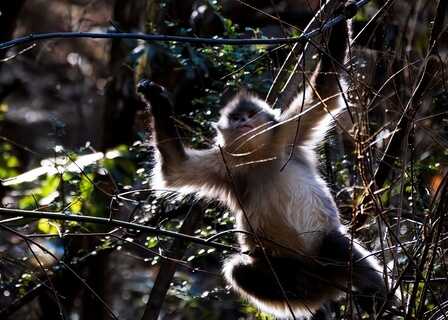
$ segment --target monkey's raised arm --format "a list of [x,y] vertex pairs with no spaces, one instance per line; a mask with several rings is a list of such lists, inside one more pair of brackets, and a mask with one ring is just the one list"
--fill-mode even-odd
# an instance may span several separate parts
[[148,80],[141,80],[137,86],[137,91],[142,94],[143,98],[151,107],[151,111],[153,116],[153,120],[152,124],[153,128],[153,136],[155,144],[161,155],[163,160],[163,165],[173,165],[179,162],[184,162],[187,158],[187,154],[181,142],[176,128],[172,119],[172,111],[173,107],[166,90],[161,86]]
[[156,156],[156,162],[153,172],[152,186],[157,189],[170,189],[188,192],[197,191],[201,192],[203,195],[213,197],[228,190],[228,186],[224,164],[220,154],[219,149],[215,148],[204,150],[196,150],[185,148],[182,143],[174,123],[172,111],[173,107],[166,90],[153,82],[146,80],[141,80],[137,86],[137,90],[143,97],[145,101],[151,108],[152,118],[153,140],[158,152]]
[[[332,118],[336,116],[343,106],[341,102],[341,89],[340,74],[344,71],[341,67],[344,63],[348,46],[349,37],[348,22],[342,21],[333,27],[328,40],[322,49],[324,52],[314,74],[311,79],[304,92],[298,95],[293,101],[285,112],[281,116],[280,120],[286,123],[280,127],[280,131],[285,143],[304,144],[317,144],[327,130]],[[357,11],[354,7],[350,1],[349,3],[337,10],[336,13],[345,12],[347,17]],[[304,113],[299,117],[297,116],[301,113]],[[297,127],[299,130],[296,136]]]

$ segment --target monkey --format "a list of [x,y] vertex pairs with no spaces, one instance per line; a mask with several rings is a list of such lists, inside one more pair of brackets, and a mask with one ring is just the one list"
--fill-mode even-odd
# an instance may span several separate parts
[[363,309],[372,314],[379,311],[388,299],[387,285],[383,277],[382,269],[375,257],[348,236],[339,216],[339,212],[328,186],[319,173],[316,148],[345,106],[340,96],[344,83],[341,72],[347,56],[349,37],[349,22],[342,22],[333,27],[326,43],[327,53],[322,55],[309,84],[283,112],[274,111],[267,103],[244,89],[222,108],[220,118],[216,124],[217,134],[215,146],[204,150],[188,148],[182,143],[173,120],[172,102],[166,89],[148,80],[141,80],[136,88],[152,112],[152,138],[156,151],[154,168],[152,174],[152,188],[197,194],[201,197],[219,200],[235,213],[237,237],[242,253],[233,254],[224,261],[223,272],[225,280],[242,296],[261,310],[282,318],[292,316],[312,316],[326,303],[340,299],[345,293],[353,291]]

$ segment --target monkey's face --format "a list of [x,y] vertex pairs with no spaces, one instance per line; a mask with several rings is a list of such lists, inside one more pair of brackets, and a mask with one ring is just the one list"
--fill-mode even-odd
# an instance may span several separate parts
[[220,119],[216,126],[219,131],[221,143],[227,146],[233,145],[235,150],[244,150],[253,149],[253,147],[260,147],[260,145],[271,133],[268,129],[270,124],[274,123],[274,116],[266,108],[263,101],[251,96],[244,95],[238,96],[222,110]]

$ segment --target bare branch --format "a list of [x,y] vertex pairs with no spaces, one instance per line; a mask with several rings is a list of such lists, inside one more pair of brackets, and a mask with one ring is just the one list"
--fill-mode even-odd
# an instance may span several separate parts
[[234,252],[239,252],[239,250],[232,246],[215,242],[185,234],[154,227],[144,225],[115,219],[87,216],[76,214],[48,212],[5,208],[0,208],[0,215],[11,216],[21,216],[25,218],[38,218],[36,219],[44,218],[63,221],[70,221],[85,222],[117,227],[122,227],[128,229],[140,230],[152,234],[162,235],[195,243],[223,250],[226,250]]
[[[80,32],[63,32],[41,33],[32,34],[9,41],[0,43],[0,49],[6,49],[20,45],[47,40],[54,39],[84,38],[101,39],[136,39],[151,42],[157,41],[168,42],[174,42],[195,44],[218,45],[274,45],[283,44],[306,43],[313,37],[325,31],[330,29],[335,25],[346,19],[345,15],[341,14],[328,21],[320,28],[314,29],[298,37],[275,38],[263,39],[234,39],[212,38],[188,37],[179,36],[159,35],[139,33],[125,33],[121,32],[115,33],[102,33]],[[355,4],[358,9],[368,3],[371,0],[360,0]]]

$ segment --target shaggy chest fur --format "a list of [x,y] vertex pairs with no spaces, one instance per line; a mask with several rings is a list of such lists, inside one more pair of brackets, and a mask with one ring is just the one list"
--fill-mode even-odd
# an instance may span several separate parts
[[[339,228],[340,224],[337,209],[325,183],[315,172],[304,164],[293,160],[286,166],[284,170],[280,171],[280,164],[276,164],[268,168],[264,168],[251,171],[245,177],[246,181],[240,181],[245,185],[249,186],[239,194],[243,208],[237,211],[237,227],[250,232],[255,232],[274,253],[285,253],[284,247],[310,254],[319,246],[319,240],[329,231]],[[241,237],[242,245],[252,246],[253,242],[247,237]],[[243,214],[247,213],[247,220]],[[275,243],[271,240],[275,239]]]

